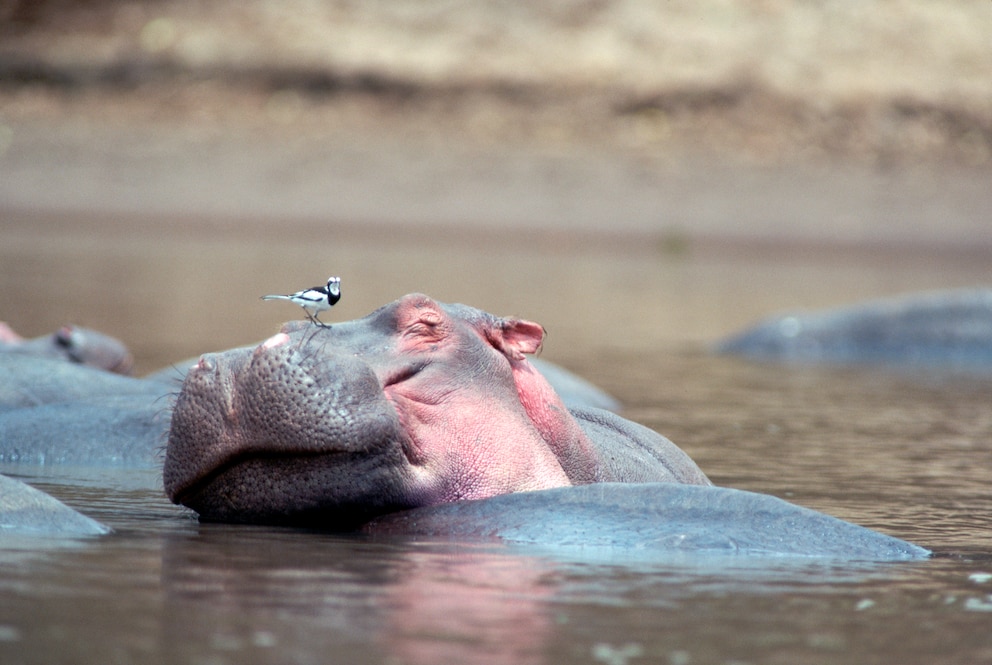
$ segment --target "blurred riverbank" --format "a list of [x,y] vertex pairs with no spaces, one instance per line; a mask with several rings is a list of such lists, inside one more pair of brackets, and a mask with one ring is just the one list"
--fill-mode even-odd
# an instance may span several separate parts
[[[730,3],[551,2],[519,7],[488,2],[435,3],[257,2],[49,2],[0,5],[0,315],[25,334],[41,334],[70,319],[108,330],[136,346],[142,369],[209,347],[255,341],[298,312],[255,302],[260,293],[293,290],[341,272],[346,296],[334,314],[350,319],[410,290],[541,320],[552,331],[551,349],[706,341],[775,308],[827,305],[905,290],[984,283],[992,250],[992,143],[992,5],[986,2]],[[591,337],[596,317],[615,321],[626,342]]]

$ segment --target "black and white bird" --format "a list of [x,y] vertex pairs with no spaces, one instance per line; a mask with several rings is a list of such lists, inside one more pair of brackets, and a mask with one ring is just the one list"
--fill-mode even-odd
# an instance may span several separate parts
[[262,300],[288,300],[302,307],[306,313],[311,322],[321,327],[331,327],[317,319],[318,313],[329,309],[339,301],[341,296],[340,283],[340,277],[333,276],[328,278],[326,286],[316,286],[287,295],[266,295],[261,297]]

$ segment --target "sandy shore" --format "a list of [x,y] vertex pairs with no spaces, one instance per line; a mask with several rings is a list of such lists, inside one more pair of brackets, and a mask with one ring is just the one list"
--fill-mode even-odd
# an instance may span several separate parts
[[714,3],[556,2],[514,8],[490,3],[178,3],[7,3],[0,32],[0,210],[100,214],[140,219],[254,219],[407,228],[492,229],[516,234],[561,229],[593,237],[646,236],[665,242],[711,238],[762,242],[777,239],[874,246],[908,244],[974,248],[992,244],[992,91],[991,6],[987,2],[877,3],[870,6],[776,2]]

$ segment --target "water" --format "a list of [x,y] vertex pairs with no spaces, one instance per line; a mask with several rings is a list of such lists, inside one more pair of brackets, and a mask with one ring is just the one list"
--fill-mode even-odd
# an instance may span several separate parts
[[91,469],[3,467],[0,471],[27,480],[116,529],[113,535],[95,539],[7,541],[0,544],[0,663],[515,663],[992,663],[992,379],[858,369],[783,368],[709,356],[704,343],[779,308],[830,305],[909,289],[980,284],[985,265],[945,259],[892,256],[857,262],[843,256],[754,258],[729,251],[672,252],[660,247],[626,246],[621,256],[597,248],[390,241],[389,237],[349,238],[316,252],[292,233],[231,232],[193,226],[193,238],[137,226],[126,236],[105,222],[34,225],[8,219],[0,252],[0,281],[8,320],[26,333],[39,334],[69,318],[125,337],[144,371],[203,351],[261,339],[298,311],[257,300],[259,294],[317,284],[331,267],[345,277],[343,303],[332,312],[338,319],[359,316],[389,299],[413,290],[539,320],[551,331],[543,357],[564,363],[622,398],[627,416],[656,428],[681,445],[718,484],[769,493],[931,547],[938,555],[931,561],[880,565],[774,560],[659,560],[643,553],[554,551],[401,539],[383,540],[274,528],[201,524],[163,498],[156,472],[103,473]]

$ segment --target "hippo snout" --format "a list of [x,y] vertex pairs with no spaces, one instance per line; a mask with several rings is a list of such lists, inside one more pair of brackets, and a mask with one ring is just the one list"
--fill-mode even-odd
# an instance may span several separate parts
[[205,355],[200,357],[197,363],[191,369],[192,372],[203,371],[210,372],[216,370],[216,363],[212,357],[208,355]]
[[[308,505],[299,468],[320,469],[329,476],[341,458],[363,457],[363,464],[375,466],[375,459],[399,453],[400,424],[372,369],[358,358],[291,344],[287,335],[280,333],[253,349],[238,349],[218,354],[205,354],[187,375],[173,412],[163,476],[166,492],[173,501],[190,506],[207,519],[231,519],[231,515],[248,516],[255,514],[253,506],[264,504],[269,512],[283,500],[285,511],[295,513]],[[284,482],[286,486],[279,492],[272,490]]]

